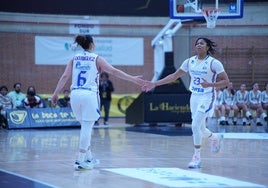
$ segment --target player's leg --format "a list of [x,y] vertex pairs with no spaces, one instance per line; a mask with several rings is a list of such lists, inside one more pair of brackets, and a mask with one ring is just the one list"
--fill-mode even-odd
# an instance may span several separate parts
[[90,147],[91,140],[92,128],[95,122],[96,121],[88,121],[82,120],[81,125],[80,135],[79,146],[79,151],[77,159],[74,166],[76,170],[77,169],[92,169],[94,166],[87,163],[87,154],[88,150]]
[[105,99],[104,108],[104,114],[105,112],[104,121],[104,125],[108,125],[109,114],[110,106],[110,101],[106,100]]
[[190,101],[190,105],[192,117],[192,129],[193,135],[194,149],[194,153],[192,159],[188,165],[189,168],[200,168],[201,166],[201,153],[202,137],[202,133],[200,127],[200,121],[202,121],[200,118],[204,117],[205,118],[201,112],[198,112],[198,103],[200,99],[195,95],[193,94],[192,93]]
[[71,97],[71,105],[74,106],[74,115],[79,117],[81,126],[80,134],[79,147],[79,152],[78,157],[75,163],[75,168],[78,169],[91,169],[93,168],[92,164],[87,163],[88,157],[88,153],[92,154],[90,148],[91,144],[91,139],[92,129],[95,122],[95,121],[99,119],[100,115],[98,104],[98,100],[96,100],[97,94],[93,92],[85,90],[80,90],[80,92],[73,95],[72,94],[73,100]]
[[234,104],[233,106],[232,104],[232,109],[234,113],[233,118],[233,125],[237,125],[237,119],[239,111],[239,110],[236,104]]

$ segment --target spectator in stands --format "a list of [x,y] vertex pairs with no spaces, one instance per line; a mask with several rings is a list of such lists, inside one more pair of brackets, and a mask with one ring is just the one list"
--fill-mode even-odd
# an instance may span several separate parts
[[226,113],[225,111],[225,107],[223,103],[223,93],[221,89],[217,88],[216,89],[216,94],[215,107],[214,112],[215,110],[215,115],[220,125],[225,125],[225,121],[226,121],[225,117]]
[[[104,125],[108,125],[109,116],[110,108],[112,97],[112,93],[114,90],[113,83],[109,80],[109,76],[108,73],[104,72],[103,71],[100,75],[99,93],[100,97],[100,110],[104,109]],[[98,124],[98,122],[95,123]]]
[[12,109],[13,107],[12,98],[7,95],[8,91],[8,90],[7,86],[1,86],[0,89],[0,112],[1,110],[0,117],[0,126],[4,128],[8,127],[7,126],[6,111],[8,109]]
[[268,83],[266,83],[264,91],[262,91],[261,100],[263,109],[266,111],[266,115],[268,112]]
[[267,120],[267,116],[264,112],[263,107],[262,109],[261,96],[261,90],[260,92],[258,83],[254,83],[253,86],[252,90],[250,90],[249,95],[249,105],[250,109],[255,110],[256,110],[257,114],[256,125],[258,126],[262,126],[261,119],[262,117],[266,122]]
[[12,86],[14,87],[14,91],[9,92],[8,95],[8,96],[12,98],[13,108],[17,108],[18,109],[23,108],[23,100],[24,100],[26,96],[25,94],[21,92],[21,83],[16,83]]
[[239,111],[243,111],[241,113],[242,117],[242,121],[243,125],[246,125],[247,123],[247,118],[251,120],[253,119],[252,115],[249,110],[248,107],[249,97],[249,93],[246,89],[246,84],[241,84],[240,88],[241,89],[237,91],[235,95],[235,102],[239,110]]
[[70,96],[70,91],[66,89],[65,91],[64,89],[63,95],[64,93],[64,97],[58,100],[57,103],[59,107],[70,107],[70,98],[69,94]]
[[227,118],[226,123],[226,125],[229,125],[229,121],[228,121],[231,115],[230,114],[231,110],[233,110],[233,125],[235,125],[237,124],[238,108],[235,103],[235,89],[234,91],[232,82],[229,82],[229,84],[226,89],[223,90],[223,103],[225,107],[226,111]]
[[34,86],[29,86],[27,90],[27,97],[24,99],[23,104],[25,108],[43,108],[43,103],[41,97],[40,98],[37,94],[36,96],[36,91]]

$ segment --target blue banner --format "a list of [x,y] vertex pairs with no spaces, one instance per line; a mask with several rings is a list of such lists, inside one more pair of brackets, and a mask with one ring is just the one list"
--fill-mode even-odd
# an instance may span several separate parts
[[63,127],[76,126],[80,126],[80,124],[75,118],[71,109],[72,108],[35,108],[31,109],[23,109],[19,110],[15,109],[9,110],[7,112],[8,129],[20,128],[31,128],[52,127]]

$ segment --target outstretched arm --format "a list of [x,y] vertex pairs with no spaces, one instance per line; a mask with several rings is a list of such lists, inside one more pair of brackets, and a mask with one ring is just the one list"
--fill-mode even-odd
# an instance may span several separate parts
[[54,105],[56,104],[58,99],[58,95],[65,85],[66,83],[69,79],[71,77],[72,69],[73,60],[70,60],[70,61],[67,65],[63,74],[58,82],[58,83],[52,97],[52,104]]
[[186,72],[181,69],[178,69],[177,71],[159,80],[155,82],[151,82],[147,81],[145,85],[143,86],[143,90],[147,91],[145,92],[149,91],[155,87],[158,86],[173,82],[174,81],[176,80],[185,74]]
[[129,81],[141,86],[143,86],[145,83],[146,82],[142,79],[141,78],[142,76],[141,75],[137,76],[133,76],[126,73],[125,72],[118,69],[109,64],[105,59],[99,56],[97,60],[97,66],[100,71],[104,71],[121,79]]

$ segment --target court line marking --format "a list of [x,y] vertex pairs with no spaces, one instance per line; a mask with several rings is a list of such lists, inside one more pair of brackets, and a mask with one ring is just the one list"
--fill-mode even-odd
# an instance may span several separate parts
[[224,137],[224,138],[233,139],[268,139],[268,133],[223,133]]
[[107,168],[102,170],[108,171],[122,175],[138,179],[148,181],[152,183],[176,188],[183,187],[251,187],[265,187],[265,186],[258,184],[247,182],[229,178],[218,176],[206,174],[204,173],[176,168],[111,168]]

